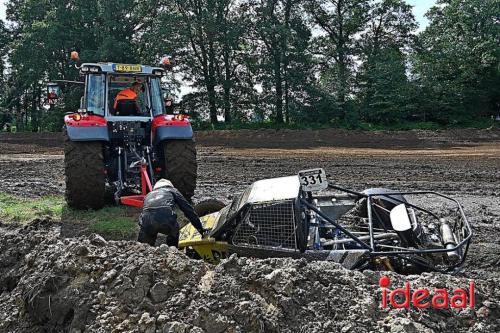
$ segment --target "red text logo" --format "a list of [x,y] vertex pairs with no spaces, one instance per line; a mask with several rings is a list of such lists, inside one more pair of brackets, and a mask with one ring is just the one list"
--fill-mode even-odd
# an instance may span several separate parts
[[409,282],[406,282],[404,287],[391,290],[387,288],[392,284],[388,276],[382,276],[379,281],[379,284],[382,289],[382,308],[392,307],[393,308],[410,308],[411,306],[422,309],[431,307],[437,309],[458,308],[464,308],[469,307],[473,309],[475,306],[475,299],[474,297],[475,285],[474,281],[470,281],[468,290],[465,288],[457,288],[450,292],[445,289],[436,288],[432,292],[425,288],[421,288],[412,290]]

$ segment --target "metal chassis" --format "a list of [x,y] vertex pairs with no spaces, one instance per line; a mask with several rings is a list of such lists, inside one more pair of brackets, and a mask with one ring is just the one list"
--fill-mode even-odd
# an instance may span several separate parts
[[[395,192],[380,194],[366,194],[346,189],[336,185],[329,184],[329,188],[341,191],[350,194],[359,198],[367,198],[368,223],[370,239],[370,244],[365,243],[338,223],[330,218],[309,202],[306,198],[310,197],[310,193],[301,191],[299,203],[314,212],[323,219],[333,225],[350,238],[362,248],[368,250],[371,257],[384,256],[388,256],[399,257],[434,271],[443,272],[449,272],[459,267],[464,263],[468,250],[471,238],[473,234],[469,223],[460,204],[457,200],[434,191]],[[415,249],[403,251],[377,251],[375,243],[373,227],[373,215],[371,203],[373,197],[386,197],[427,213],[437,218],[436,215],[423,208],[400,200],[394,197],[396,195],[430,195],[438,196],[448,200],[454,202],[460,213],[461,219],[466,231],[466,234],[462,241],[452,248],[434,249]],[[459,251],[462,253],[461,260],[457,263],[450,265],[443,269],[433,266],[426,265],[421,262],[417,262],[407,256],[434,253],[446,253],[444,252]]]

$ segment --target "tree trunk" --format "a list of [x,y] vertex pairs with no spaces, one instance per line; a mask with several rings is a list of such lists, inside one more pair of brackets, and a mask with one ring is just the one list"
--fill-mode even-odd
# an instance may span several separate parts
[[23,122],[23,131],[26,131],[28,128],[29,121],[28,106],[27,97],[27,93],[25,93],[23,100],[21,110],[22,108]]
[[276,119],[276,123],[283,123],[283,89],[282,85],[281,64],[281,56],[280,52],[277,47],[274,52],[274,65],[275,87],[275,97]]
[[338,103],[340,106],[340,114],[341,118],[345,118],[346,114],[346,109],[345,105],[348,87],[347,76],[347,64],[345,52],[345,42],[343,24],[343,11],[342,13],[343,2],[339,1],[337,5],[337,13],[339,22],[338,25],[338,40],[337,44],[339,64],[339,77],[340,87],[338,97]]
[[218,122],[217,115],[216,94],[215,91],[215,84],[214,84],[212,79],[208,78],[208,80],[207,84],[206,84],[208,97],[209,105],[210,123],[215,124]]
[[22,131],[24,123],[23,122],[23,117],[21,109],[20,97],[18,97],[16,101],[16,131]]
[[292,0],[287,0],[285,7],[285,21],[286,31],[285,36],[283,39],[283,52],[284,62],[283,66],[285,89],[284,95],[285,99],[285,120],[288,124],[290,120],[289,111],[289,73],[288,68],[289,64],[288,47],[288,36],[290,29],[290,17],[292,4]]
[[34,132],[38,132],[39,128],[40,122],[38,115],[37,104],[37,99],[36,95],[37,89],[33,87],[31,99],[31,116],[32,122],[31,131]]
[[43,108],[41,107],[42,91],[42,87],[40,86],[38,86],[37,93],[37,99],[36,104],[37,102],[37,116],[39,120],[39,131],[42,131],[43,128],[41,127],[43,126],[42,122]]
[[229,51],[226,43],[224,46],[224,59],[225,73],[225,77],[223,86],[224,90],[224,114],[225,122],[228,123],[232,121],[231,112],[231,104],[230,100],[231,88],[232,83],[231,80],[231,70],[230,66]]
[[208,59],[208,80],[207,89],[209,100],[210,120],[212,124],[216,124],[218,122],[217,115],[217,103],[215,90],[216,80],[215,74],[216,76],[215,62],[216,60],[214,48],[213,41],[209,41]]

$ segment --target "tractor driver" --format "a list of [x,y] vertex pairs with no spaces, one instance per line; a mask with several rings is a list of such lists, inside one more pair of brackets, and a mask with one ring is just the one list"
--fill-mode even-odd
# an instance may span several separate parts
[[137,98],[139,93],[142,89],[142,84],[139,82],[135,81],[130,87],[122,90],[117,94],[114,102],[113,107],[116,113],[116,111],[117,107],[120,100],[131,100],[137,102]]
[[157,238],[158,232],[167,235],[167,245],[178,247],[179,237],[179,226],[175,209],[178,206],[198,232],[203,236],[205,231],[199,218],[193,208],[178,190],[173,185],[169,180],[164,179],[160,179],[155,185],[152,192],[148,193],[144,200],[143,211],[139,218],[140,231],[137,242],[146,243],[154,247]]

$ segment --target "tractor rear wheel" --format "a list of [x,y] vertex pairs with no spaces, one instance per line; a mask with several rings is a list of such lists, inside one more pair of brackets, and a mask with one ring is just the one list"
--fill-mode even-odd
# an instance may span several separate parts
[[106,186],[105,184],[106,180],[104,170],[103,148],[101,142],[74,142],[67,139],[65,145],[65,164],[66,186],[65,196],[68,206],[75,209],[99,209],[103,207],[105,203]]
[[171,181],[176,188],[180,191],[187,200],[191,201],[196,186],[197,172],[197,167],[195,143],[194,140],[167,140],[162,143],[163,147],[164,163],[164,170],[162,176]]

